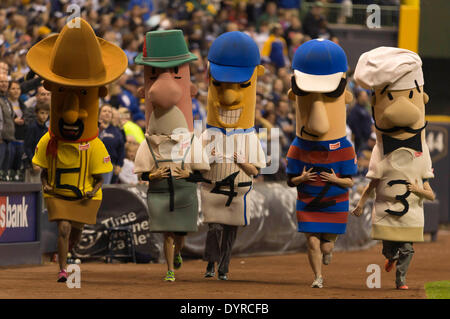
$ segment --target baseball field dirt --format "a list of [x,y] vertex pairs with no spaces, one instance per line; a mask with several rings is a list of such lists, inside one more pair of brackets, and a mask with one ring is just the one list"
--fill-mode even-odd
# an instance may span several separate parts
[[[81,288],[70,289],[63,283],[56,283],[57,264],[48,264],[37,266],[5,267],[0,268],[0,298],[156,298],[165,299],[180,298],[184,299],[245,298],[284,298],[289,299],[296,298],[426,298],[424,287],[426,282],[450,280],[450,231],[444,230],[439,233],[437,242],[415,243],[414,248],[416,252],[409,270],[407,280],[410,289],[406,291],[395,290],[395,271],[388,273],[383,270],[384,259],[381,253],[381,243],[365,251],[343,252],[335,252],[331,264],[324,267],[324,289],[310,288],[313,276],[305,253],[274,256],[254,257],[236,257],[232,259],[228,281],[220,281],[215,278],[205,279],[203,275],[206,264],[200,260],[185,260],[181,269],[176,272],[176,281],[172,283],[162,281],[167,267],[163,264],[117,264],[85,263],[81,264]],[[371,273],[366,272],[369,264],[378,264],[381,269],[381,288],[369,289],[366,285],[367,278]]]

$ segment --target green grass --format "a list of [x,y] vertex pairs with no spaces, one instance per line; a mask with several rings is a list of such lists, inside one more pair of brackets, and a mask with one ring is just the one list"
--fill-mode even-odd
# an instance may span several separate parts
[[426,294],[428,299],[450,299],[450,281],[439,281],[435,282],[430,282],[425,284],[425,288]]

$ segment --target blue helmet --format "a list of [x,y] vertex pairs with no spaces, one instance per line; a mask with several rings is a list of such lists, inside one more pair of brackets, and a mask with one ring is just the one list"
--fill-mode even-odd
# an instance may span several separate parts
[[292,65],[297,86],[302,90],[308,92],[332,92],[339,86],[342,76],[348,69],[347,58],[343,49],[338,45],[331,41],[322,39],[316,39],[305,42],[295,52]]
[[209,50],[208,59],[210,63],[210,73],[214,79],[221,82],[240,83],[248,81],[251,77],[256,66],[260,64],[260,55],[258,47],[252,38],[243,32],[234,31],[222,34],[213,42]]

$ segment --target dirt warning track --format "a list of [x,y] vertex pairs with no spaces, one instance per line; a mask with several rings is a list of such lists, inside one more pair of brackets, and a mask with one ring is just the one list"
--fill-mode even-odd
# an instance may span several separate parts
[[[383,269],[384,259],[381,253],[381,243],[366,251],[342,252],[335,252],[331,265],[324,267],[324,289],[310,289],[313,276],[305,253],[275,256],[255,257],[234,257],[230,267],[229,281],[220,281],[215,278],[205,279],[203,275],[206,263],[200,260],[186,260],[180,270],[176,271],[176,281],[172,283],[162,281],[167,267],[163,264],[117,264],[85,263],[81,265],[81,288],[70,289],[64,284],[56,283],[57,265],[53,264],[38,266],[4,267],[0,268],[0,298],[156,298],[165,299],[180,298],[201,299],[228,298],[291,298],[426,298],[424,287],[426,282],[450,279],[450,231],[440,231],[437,242],[418,243],[413,246],[416,252],[408,273],[407,282],[410,288],[407,292],[395,290],[395,270],[387,274]],[[366,285],[367,277],[371,274],[366,272],[369,264],[378,264],[381,269],[381,288],[369,289]]]

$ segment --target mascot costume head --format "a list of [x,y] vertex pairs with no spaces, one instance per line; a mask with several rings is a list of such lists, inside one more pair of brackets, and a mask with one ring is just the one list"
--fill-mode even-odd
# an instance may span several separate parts
[[293,59],[294,74],[291,81],[292,87],[289,93],[289,98],[295,102],[297,106],[296,112],[297,126],[296,135],[306,140],[317,141],[324,141],[337,139],[346,135],[346,105],[352,101],[353,96],[346,88],[346,74],[348,67],[346,54],[338,45],[328,40],[316,39],[303,43],[296,52]]
[[257,78],[264,74],[264,68],[260,63],[260,57],[258,47],[251,38],[242,32],[235,31],[223,34],[216,39],[211,47],[208,55],[209,67],[209,84],[207,104],[207,125],[221,128],[248,129],[254,127],[255,115],[256,91]]
[[143,51],[135,58],[135,63],[139,65],[144,65],[145,87],[139,89],[140,96],[145,98],[146,112],[146,120],[149,134],[163,134],[168,135],[178,128],[185,128],[193,132],[192,97],[196,95],[197,89],[191,82],[190,77],[189,62],[196,60],[197,58],[193,53],[189,52],[181,30],[168,30],[166,31],[158,31],[148,32],[145,39]]
[[52,135],[59,139],[75,142],[84,141],[95,138],[98,132],[98,99],[107,95],[107,90],[105,86],[120,77],[127,67],[126,56],[120,48],[96,36],[90,25],[84,20],[79,18],[80,27],[69,27],[68,23],[60,33],[48,37],[41,41],[30,49],[27,55],[27,62],[31,69],[41,76],[44,80],[44,87],[52,93],[51,102],[50,131]]

